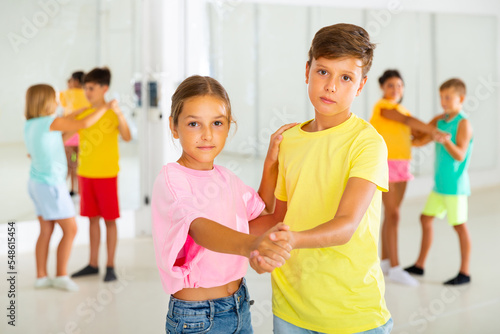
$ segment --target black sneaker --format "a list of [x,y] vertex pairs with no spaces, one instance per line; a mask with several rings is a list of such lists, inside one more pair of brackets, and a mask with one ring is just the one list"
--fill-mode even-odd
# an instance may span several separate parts
[[417,265],[413,265],[411,266],[404,269],[404,270],[411,274],[418,275],[418,276],[422,276],[424,273],[424,269],[416,266]]
[[107,267],[106,270],[106,274],[104,280],[105,282],[109,282],[112,281],[117,280],[116,273],[115,275],[114,268],[112,267]]
[[458,285],[470,283],[471,279],[469,275],[466,275],[460,272],[459,273],[456,277],[444,282],[444,285]]
[[70,276],[74,278],[83,276],[94,275],[98,274],[99,270],[97,267],[94,267],[90,265],[87,266],[74,274],[73,274]]

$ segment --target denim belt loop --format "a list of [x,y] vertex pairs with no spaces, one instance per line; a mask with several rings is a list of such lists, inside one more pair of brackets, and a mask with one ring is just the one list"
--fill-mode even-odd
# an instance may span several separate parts
[[210,313],[209,315],[210,321],[213,321],[215,316],[215,306],[213,300],[208,300],[209,305],[210,309]]
[[167,314],[172,317],[173,317],[173,313],[174,305],[175,302],[171,295],[171,297],[169,301],[168,312]]
[[249,299],[250,297],[247,285],[246,284],[246,280],[247,279],[243,278],[242,285],[244,289],[244,297],[246,297],[246,299]]

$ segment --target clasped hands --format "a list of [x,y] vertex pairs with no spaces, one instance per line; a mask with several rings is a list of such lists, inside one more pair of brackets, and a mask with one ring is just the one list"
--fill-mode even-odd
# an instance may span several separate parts
[[451,139],[451,135],[449,133],[443,132],[437,129],[435,129],[432,134],[432,137],[433,141],[443,144],[447,141]]
[[272,272],[275,268],[281,266],[290,258],[290,254],[293,248],[293,233],[289,230],[289,226],[282,223],[279,223],[260,236],[256,237],[250,247],[251,249],[249,257],[251,267],[258,273]]

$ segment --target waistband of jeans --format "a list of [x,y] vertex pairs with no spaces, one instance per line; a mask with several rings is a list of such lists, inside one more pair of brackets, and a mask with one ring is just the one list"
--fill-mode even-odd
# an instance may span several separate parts
[[235,307],[238,309],[245,298],[249,298],[248,289],[245,278],[243,278],[237,291],[232,294],[231,296],[208,300],[202,301],[187,301],[178,299],[172,296],[170,296],[168,312],[171,316],[174,307],[187,308],[196,308],[198,309],[207,308],[207,314],[210,308],[210,314],[215,313],[216,304],[226,303]]

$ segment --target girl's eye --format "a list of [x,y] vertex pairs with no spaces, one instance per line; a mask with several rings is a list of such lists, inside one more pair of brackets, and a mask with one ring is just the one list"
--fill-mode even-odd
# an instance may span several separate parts
[[342,78],[344,81],[350,81],[351,79],[349,76],[345,75],[343,75]]
[[221,126],[224,124],[220,121],[215,121],[214,124],[216,126]]
[[194,127],[197,126],[197,122],[192,122],[188,123],[189,128],[190,127]]

